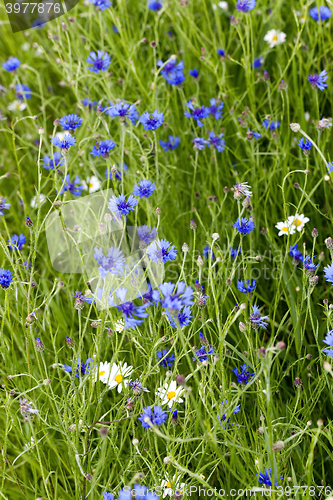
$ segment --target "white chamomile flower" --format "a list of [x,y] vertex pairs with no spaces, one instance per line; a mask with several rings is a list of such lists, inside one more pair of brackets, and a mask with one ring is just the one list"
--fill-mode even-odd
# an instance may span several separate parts
[[223,10],[229,10],[229,7],[228,2],[224,1],[220,1],[218,4],[219,7]]
[[116,321],[115,320],[114,326],[115,324],[115,330],[119,333],[121,333],[124,329],[124,320],[120,319]]
[[288,224],[293,227],[295,227],[298,232],[302,231],[306,223],[309,222],[310,219],[304,216],[304,214],[295,214],[297,215],[288,217]]
[[99,190],[101,186],[101,182],[99,180],[96,176],[92,176],[89,178],[87,178],[87,181],[82,180],[82,184],[85,190],[89,190],[90,195],[91,194]]
[[59,139],[60,140],[64,140],[66,133],[64,132],[59,132],[55,134],[55,137]]
[[[38,196],[36,195],[31,199],[30,206],[33,208],[38,207]],[[41,193],[40,196],[40,204],[42,205],[45,201],[46,197],[45,195]]]
[[113,362],[112,367],[110,362],[101,362],[99,368],[98,375],[96,372],[96,382],[98,379],[105,384],[111,389],[112,389],[118,386],[118,390],[119,394],[122,391],[123,387],[127,387],[130,380],[129,377],[133,371],[133,366],[127,366],[127,362],[123,363],[125,364],[119,363],[119,365]]
[[288,235],[294,234],[295,230],[295,226],[291,226],[288,221],[283,221],[285,222],[278,222],[275,226],[279,231],[278,236],[286,235],[290,234]]
[[268,42],[269,43],[269,47],[272,48],[279,44],[285,43],[286,35],[283,31],[273,29],[268,31],[266,35],[264,36],[264,40]]
[[32,448],[35,444],[33,436],[32,438],[31,436],[30,443],[26,443],[24,446],[24,450],[27,451],[31,449],[32,449]]
[[171,496],[174,496],[176,492],[182,494],[183,496],[186,492],[185,491],[186,486],[185,483],[180,483],[180,478],[176,479],[178,478],[175,474],[172,479],[171,479],[167,477],[162,481],[160,486],[159,489],[162,490],[162,495],[164,499],[167,495]]
[[183,400],[180,396],[186,391],[183,387],[177,385],[176,381],[171,381],[167,380],[163,386],[158,388],[157,391],[158,395],[162,400],[161,404],[163,405],[167,404],[170,409],[175,401],[182,404]]
[[21,111],[25,109],[27,105],[26,103],[21,101],[22,100],[14,100],[13,102],[8,105],[7,109],[11,111]]

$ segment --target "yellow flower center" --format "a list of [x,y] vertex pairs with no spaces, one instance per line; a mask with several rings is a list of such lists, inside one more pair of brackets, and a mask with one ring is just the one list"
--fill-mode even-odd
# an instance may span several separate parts
[[285,225],[282,229],[282,231],[287,232],[288,232],[288,227],[286,226]]
[[166,485],[166,487],[171,488],[172,486],[173,481],[168,481]]
[[89,183],[89,188],[92,188],[93,186],[93,184],[91,183]]
[[297,226],[295,227],[299,227],[302,223],[298,218],[295,222],[294,220],[294,224]]
[[105,374],[105,371],[101,371],[99,374],[99,376],[101,376]]
[[276,35],[272,37],[272,41],[277,41],[278,39],[278,38]]
[[20,103],[19,103],[17,104],[16,105],[16,109],[20,109]]
[[173,391],[171,391],[167,393],[167,397],[169,400],[175,397],[176,393]]
[[122,382],[123,378],[121,374],[118,374],[115,378],[114,380],[118,383]]

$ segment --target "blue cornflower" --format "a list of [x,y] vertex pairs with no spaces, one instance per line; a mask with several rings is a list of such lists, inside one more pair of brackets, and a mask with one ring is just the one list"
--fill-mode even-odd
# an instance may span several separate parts
[[150,259],[157,263],[165,263],[176,259],[177,253],[175,247],[175,245],[171,243],[164,239],[160,239],[162,240],[157,240],[152,243],[147,249],[147,253]]
[[116,292],[117,297],[123,302],[121,304],[117,305],[117,309],[123,313],[125,321],[124,329],[133,328],[140,324],[144,322],[144,319],[148,317],[149,313],[145,312],[145,308],[149,306],[149,303],[146,303],[140,306],[137,306],[131,301],[126,302],[126,297],[127,289],[121,286]]
[[199,108],[194,108],[193,104],[190,100],[186,105],[192,112],[192,114],[188,111],[187,111],[183,114],[187,117],[185,118],[190,118],[192,117],[197,123],[200,127],[204,126],[201,120],[206,118],[209,116],[210,112],[209,108],[205,108],[203,105]]
[[[121,163],[118,164],[120,170],[115,170],[117,171],[113,173],[111,170],[111,169],[106,168],[105,173],[105,177],[108,178],[108,175],[111,180],[113,177],[118,180],[121,180],[122,173],[121,172]],[[123,172],[125,175],[125,171],[128,171],[128,166],[124,162],[123,167]]]
[[239,280],[237,283],[237,289],[243,293],[251,293],[255,288],[257,283],[254,279],[251,286],[250,284],[250,280],[248,280],[243,282],[243,280]]
[[[134,498],[137,500],[158,500],[159,497],[150,489],[146,487],[139,484],[135,484],[133,488],[134,492]],[[130,492],[128,487],[125,488],[119,491],[119,499],[117,500],[130,500],[129,492],[130,494]]]
[[94,52],[90,52],[89,56],[87,58],[87,62],[92,66],[88,66],[89,70],[92,72],[97,73],[100,71],[106,71],[111,63],[111,59],[108,53],[104,51],[98,49],[97,54]]
[[237,229],[240,233],[244,234],[248,234],[249,233],[255,229],[255,226],[253,221],[252,218],[247,219],[246,217],[241,217],[241,219],[238,219],[234,222],[233,227]]
[[53,170],[54,168],[62,166],[64,163],[64,159],[61,154],[62,153],[56,152],[53,153],[53,158],[51,158],[47,155],[46,154],[43,158],[43,168],[50,170]]
[[215,255],[213,251],[210,248],[210,246],[206,245],[203,250],[203,256],[208,259],[210,254],[211,254],[212,258],[213,261],[215,259]]
[[62,117],[59,122],[63,129],[73,131],[82,125],[82,119],[75,114],[70,114]]
[[256,5],[256,0],[238,0],[236,4],[236,9],[239,11],[244,12],[248,12],[254,9]]
[[60,195],[67,191],[74,195],[78,197],[81,196],[83,190],[85,190],[81,180],[77,175],[73,183],[70,180],[70,176],[68,173],[65,179],[63,179],[64,185],[61,191],[60,190]]
[[150,113],[146,111],[142,115],[139,120],[143,125],[146,131],[147,130],[155,130],[162,125],[164,120],[164,116],[162,112],[160,113],[156,110],[152,113],[152,117],[150,117]]
[[256,132],[254,132],[250,130],[248,130],[247,134],[247,138],[250,139],[252,139],[254,137],[255,139],[259,139],[262,135]]
[[157,236],[157,230],[155,227],[151,228],[147,225],[142,225],[144,226],[140,226],[136,229],[138,230],[138,235],[141,243],[145,246],[149,245]]
[[21,250],[23,246],[26,241],[26,237],[22,234],[19,235],[15,234],[11,238],[7,240],[8,242],[9,249],[14,250]]
[[221,102],[219,105],[217,99],[213,98],[211,99],[210,100],[210,106],[208,107],[209,113],[210,115],[214,116],[216,120],[220,119],[222,116],[224,106],[224,102]]
[[174,149],[178,147],[180,143],[180,139],[179,137],[170,135],[167,142],[163,141],[164,140],[159,140],[159,143],[161,146],[165,151],[169,151]]
[[[93,362],[93,358],[88,358],[85,363],[82,363],[81,360],[78,360],[77,365],[76,374],[75,372],[75,377],[83,376],[89,373],[91,366],[90,366]],[[63,365],[64,370],[69,373],[72,373],[72,367],[68,365]]]
[[89,2],[96,6],[99,10],[103,11],[111,6],[113,2],[109,0],[88,0]]
[[209,146],[210,142],[202,138],[197,137],[197,138],[192,139],[192,142],[194,142],[194,148],[200,150],[202,150],[206,147],[204,146]]
[[304,152],[305,151],[310,151],[310,149],[313,145],[312,142],[307,139],[303,138],[301,138],[298,143],[298,144]]
[[17,84],[16,87],[16,95],[19,99],[23,100],[24,98],[27,99],[31,99],[32,92],[30,88],[27,85],[23,84]]
[[263,65],[264,61],[265,60],[261,57],[254,59],[253,65],[250,66],[254,68],[255,69],[256,69]]
[[12,275],[11,271],[1,268],[0,269],[0,285],[3,289],[7,289],[12,281]]
[[[260,472],[259,475],[257,473],[258,479],[260,484],[264,484],[266,486],[271,486],[273,485],[272,480],[272,473],[271,468],[267,469],[265,466],[265,472]],[[274,485],[277,486],[279,485],[278,482],[275,482]],[[282,477],[281,475],[281,479],[282,481]]]
[[219,136],[215,136],[215,134],[211,131],[209,134],[208,140],[212,146],[216,148],[219,153],[223,152],[225,148],[225,140],[223,139],[222,138],[224,134],[222,132]]
[[191,76],[196,79],[197,77],[198,79],[199,73],[197,69],[192,69],[190,70],[189,71],[190,76]]
[[125,216],[126,215],[131,211],[133,211],[135,207],[138,203],[138,200],[133,195],[129,195],[127,202],[126,200],[125,195],[121,194],[117,197],[114,195],[113,197],[109,199],[109,204],[108,206],[111,211],[116,213],[117,215],[121,215]]
[[325,338],[323,341],[325,344],[329,346],[329,348],[327,348],[323,349],[323,353],[324,351],[328,356],[333,357],[333,330],[332,330],[327,333]]
[[249,370],[246,364],[242,364],[244,365],[241,365],[239,370],[238,372],[238,368],[235,368],[232,370],[235,375],[236,375],[238,383],[245,385],[254,377],[254,373],[250,374]]
[[85,98],[81,101],[84,106],[89,108],[89,110],[94,107],[96,106],[97,102],[98,101],[93,101],[89,98]]
[[312,85],[313,88],[317,88],[322,91],[325,87],[329,86],[325,83],[328,78],[328,76],[326,70],[324,70],[319,74],[308,75],[308,80]]
[[28,402],[26,398],[20,398],[20,409],[21,413],[24,417],[28,417],[30,413],[31,414],[38,414],[40,410],[34,409],[31,407],[31,403]]
[[133,189],[133,194],[136,196],[140,197],[141,199],[145,197],[146,198],[150,197],[153,193],[155,189],[155,183],[149,180],[142,180],[137,184],[135,185]]
[[76,144],[76,140],[75,137],[69,134],[65,134],[63,138],[56,137],[52,138],[52,142],[54,146],[59,147],[63,149],[68,149]]
[[225,56],[225,50],[223,49],[218,49],[217,52],[217,54],[221,56],[221,58],[224,58]]
[[9,209],[11,205],[12,204],[6,203],[6,198],[0,196],[0,216],[4,216],[5,215],[4,212],[5,209]]
[[271,122],[267,119],[265,119],[262,124],[266,129],[274,130],[280,126],[280,122],[279,121]]
[[[235,423],[231,422],[230,416],[228,419],[225,413],[225,408],[223,408],[223,406],[227,407],[228,405],[228,401],[226,400],[221,402],[222,410],[220,410],[218,417],[218,419],[221,425],[222,425],[225,423],[224,427],[225,429],[229,427],[229,424],[233,425]],[[239,412],[240,412],[240,405],[237,405],[233,411],[232,413],[235,414]]]
[[175,355],[174,354],[168,355],[168,351],[165,347],[164,349],[157,351],[157,353],[156,354],[159,359],[158,364],[159,364],[163,367],[167,367],[170,368],[173,364],[175,359]]
[[232,247],[229,248],[230,252],[232,258],[234,259],[239,255],[241,254],[241,248],[237,245],[235,249],[232,249]]
[[148,3],[148,9],[151,10],[156,11],[160,10],[163,6],[162,4],[162,0],[159,1],[155,0],[149,0]]
[[324,21],[330,18],[332,14],[330,9],[326,6],[320,6],[318,10],[318,7],[313,7],[309,12],[310,16],[316,21]]
[[138,377],[136,380],[132,381],[129,382],[129,386],[131,386],[132,390],[134,395],[140,394],[142,392],[151,392],[146,388],[145,388],[139,379]]
[[96,145],[94,145],[92,151],[89,153],[96,157],[100,156],[105,159],[109,157],[109,154],[111,150],[115,148],[116,145],[117,144],[110,139],[109,140],[99,141],[101,142],[96,142]]
[[294,246],[290,246],[289,251],[289,256],[293,257],[293,261],[296,265],[297,264],[301,261],[303,261],[303,256],[300,250],[297,249],[297,242]]
[[[103,493],[103,499],[106,500],[114,500],[114,495],[112,493],[104,492]],[[90,3],[95,3],[91,1]]]
[[2,68],[8,71],[14,71],[20,66],[21,62],[18,58],[14,57],[9,57],[9,59],[5,62],[2,64]]
[[162,67],[161,74],[169,84],[174,85],[179,85],[186,79],[183,73],[184,65],[184,61],[177,62],[176,58],[170,58],[165,64],[162,60],[157,61],[157,66]]
[[269,316],[261,316],[259,312],[259,308],[256,304],[252,306],[252,311],[253,311],[250,316],[250,322],[253,328],[256,329],[261,328],[266,329],[268,324],[268,323],[263,320],[269,320]]
[[177,315],[175,314],[171,314],[170,310],[168,309],[165,310],[165,314],[166,314],[170,322],[171,326],[175,327],[178,325],[175,321],[175,316],[177,316],[179,324],[181,328],[190,324],[193,317],[191,313],[192,313],[190,306],[186,306],[180,311],[179,311]]
[[324,268],[324,273],[326,281],[332,284],[333,284],[333,263],[332,263]]
[[84,302],[90,304],[92,304],[94,301],[93,297],[91,297],[83,295],[81,291],[76,291],[74,295],[73,293],[72,295],[76,300],[75,299],[76,304],[80,304]]
[[94,247],[94,258],[97,262],[99,266],[99,271],[102,278],[104,278],[110,273],[117,275],[121,274],[123,267],[125,263],[125,258],[123,252],[116,247],[111,246],[105,256],[102,247]]
[[208,345],[204,345],[198,349],[194,350],[196,351],[194,352],[195,356],[192,361],[196,361],[202,363],[202,362],[207,360],[208,356],[214,354],[215,350],[214,346]]
[[333,171],[333,164],[332,162],[328,162],[327,167],[329,173],[332,173]]
[[[143,412],[139,417],[139,419],[142,423],[142,427],[149,429],[153,423],[154,426],[155,425],[160,425],[164,423],[167,418],[167,413],[159,406],[150,406],[143,408]],[[145,421],[148,417],[149,421]]]
[[[176,290],[174,284],[170,282],[161,284],[159,288],[163,296],[161,303],[162,307],[173,312],[181,310],[185,306],[189,306],[193,304],[193,289],[182,281],[179,281],[176,286]],[[159,294],[157,290],[154,290],[153,294],[153,298],[158,301],[159,298]]]
[[136,122],[139,118],[139,115],[135,105],[127,103],[124,100],[120,102],[116,103],[109,102],[111,108],[106,108],[105,114],[106,114],[112,117],[119,117],[121,122],[125,122],[128,117],[134,126]]
[[[317,265],[313,263],[312,258],[308,255],[304,258],[303,263],[303,265],[306,270],[311,273],[316,271],[316,270],[319,266],[319,264]],[[313,259],[315,257],[314,255]]]

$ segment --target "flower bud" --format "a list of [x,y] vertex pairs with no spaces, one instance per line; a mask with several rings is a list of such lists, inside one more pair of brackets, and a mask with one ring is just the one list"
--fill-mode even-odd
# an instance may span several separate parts
[[296,133],[300,131],[301,129],[301,128],[300,124],[296,123],[291,123],[290,126],[291,130]]
[[200,254],[197,260],[197,265],[198,267],[202,267],[204,263],[202,258]]
[[328,249],[331,250],[333,249],[333,239],[331,237],[327,237],[329,238],[325,239],[325,244]]
[[272,450],[275,451],[279,451],[283,449],[284,449],[285,445],[283,441],[277,441],[277,442],[273,444]]
[[42,342],[39,336],[38,338],[37,336],[36,341],[36,347],[37,351],[42,352],[45,348],[45,347]]
[[191,217],[190,224],[190,229],[195,230],[197,228],[197,224],[194,222],[192,218]]
[[324,360],[323,366],[326,372],[332,373],[332,366],[329,362],[325,361]]

